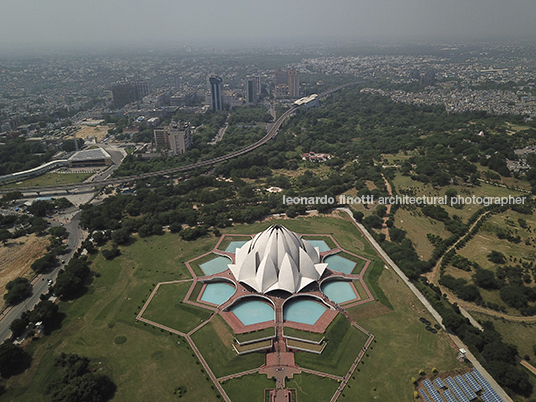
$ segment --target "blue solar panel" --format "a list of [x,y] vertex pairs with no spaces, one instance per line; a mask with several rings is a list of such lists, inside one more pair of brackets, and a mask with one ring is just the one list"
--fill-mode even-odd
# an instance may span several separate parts
[[472,373],[474,377],[483,388],[485,391],[484,395],[485,394],[490,397],[492,402],[505,402],[499,396],[497,393],[478,371],[476,368]]
[[453,392],[460,402],[470,402],[467,398],[456,384],[454,380],[450,377],[449,377],[445,379],[446,384],[448,385],[452,392]]
[[485,402],[495,402],[495,398],[487,391],[481,395],[482,400]]
[[445,384],[444,383],[441,379],[441,377],[440,379],[439,377],[434,380],[434,383],[439,389],[446,388]]
[[419,393],[420,393],[425,402],[430,402],[430,401],[425,392],[422,388],[420,390],[419,388]]
[[474,392],[478,392],[478,391],[482,390],[482,388],[475,380],[471,374],[472,373],[467,373],[463,375],[464,378],[472,389],[473,389]]
[[434,387],[432,383],[429,379],[424,379],[423,384],[434,401],[435,402],[444,402],[444,401],[440,395]]
[[465,394],[469,400],[473,400],[477,398],[477,396],[474,392],[467,384],[460,375],[459,375],[455,377],[455,380]]
[[448,402],[458,402],[449,390],[448,389],[444,391],[442,395],[446,400]]

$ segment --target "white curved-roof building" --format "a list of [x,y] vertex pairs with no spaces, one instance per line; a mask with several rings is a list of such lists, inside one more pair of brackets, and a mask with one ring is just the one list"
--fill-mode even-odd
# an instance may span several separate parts
[[307,241],[302,239],[295,233],[280,225],[273,225],[257,235],[241,247],[236,249],[235,264],[229,264],[230,270],[238,281],[248,285],[260,293],[265,293],[276,290],[282,290],[292,293],[296,293],[312,282],[317,281],[325,271],[327,264],[322,264],[318,247],[314,247]]

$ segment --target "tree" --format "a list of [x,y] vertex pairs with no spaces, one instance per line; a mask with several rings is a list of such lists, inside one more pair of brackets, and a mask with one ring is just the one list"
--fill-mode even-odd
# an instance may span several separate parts
[[353,211],[353,215],[354,219],[358,222],[361,222],[364,216],[364,213],[361,211]]
[[472,277],[473,280],[476,285],[485,289],[496,289],[500,286],[498,282],[493,271],[488,270],[484,269],[478,269]]
[[53,236],[57,237],[58,238],[64,238],[68,237],[67,230],[65,227],[61,226],[54,226],[49,229],[49,233]]
[[50,202],[45,200],[37,200],[39,201],[35,201],[28,207],[28,211],[35,216],[39,217],[43,217],[46,216],[53,211],[55,207],[53,206],[55,205]]
[[48,253],[42,257],[38,259],[32,263],[31,267],[34,272],[38,274],[46,272],[52,268],[57,264],[57,260],[55,255],[52,253]]
[[493,249],[491,253],[487,255],[488,260],[496,264],[505,264],[506,262],[506,258],[504,254],[500,252],[494,250]]
[[524,292],[522,286],[511,285],[507,285],[500,289],[500,296],[503,301],[510,306],[518,309],[527,306],[528,300]]
[[45,325],[51,321],[55,318],[59,310],[58,305],[48,300],[42,300],[32,310],[29,315],[29,320],[32,322],[37,322],[41,321],[45,323]]
[[6,284],[6,288],[8,292],[4,294],[4,298],[7,304],[15,305],[19,303],[30,296],[31,296],[32,292],[32,286],[26,278],[19,277],[11,281]]
[[111,237],[114,242],[119,245],[123,245],[129,243],[130,239],[131,239],[129,231],[123,228],[119,228],[121,229],[114,230]]
[[13,344],[7,341],[0,345],[0,375],[3,377],[9,377],[13,375],[21,372],[27,367],[28,367],[31,359],[30,355],[26,352],[19,346]]
[[9,327],[12,332],[12,339],[14,339],[18,337],[23,334],[26,329],[28,322],[26,319],[20,318],[16,318],[18,319],[13,320]]

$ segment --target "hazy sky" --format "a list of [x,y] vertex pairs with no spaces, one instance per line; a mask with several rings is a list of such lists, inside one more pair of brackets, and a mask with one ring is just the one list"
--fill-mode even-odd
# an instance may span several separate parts
[[175,43],[180,44],[217,43],[234,41],[254,42],[291,39],[295,41],[306,39],[311,41],[344,38],[352,41],[367,40],[411,40],[416,39],[443,40],[462,39],[489,40],[507,38],[536,39],[536,0],[263,0],[23,0],[0,0],[0,45],[11,47],[28,44],[75,44],[80,43],[117,45],[130,43],[151,44]]

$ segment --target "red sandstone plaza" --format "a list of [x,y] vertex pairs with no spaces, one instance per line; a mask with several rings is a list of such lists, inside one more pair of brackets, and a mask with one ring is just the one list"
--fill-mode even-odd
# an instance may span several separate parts
[[[340,384],[331,401],[336,400],[375,337],[352,320],[344,309],[375,300],[363,279],[371,261],[358,255],[342,249],[332,235],[306,234],[297,234],[279,225],[273,225],[257,235],[223,235],[211,251],[186,262],[187,268],[194,279],[158,283],[136,318],[141,321],[185,337],[213,382],[225,400],[230,401],[221,384],[226,380],[257,372],[275,379],[276,388],[264,393],[274,402],[297,400],[291,389],[285,388],[285,379],[302,372],[337,380]],[[261,337],[240,343],[236,338],[233,348],[239,355],[256,352],[266,353],[265,364],[258,368],[217,378],[190,337],[216,316],[220,315],[236,335],[274,328],[274,332],[267,336],[264,330]],[[300,339],[300,331],[322,334],[339,313],[345,316],[353,327],[364,333],[368,338],[363,347],[356,355],[355,360],[344,377],[299,367],[295,362],[294,353],[298,351],[321,354],[327,343],[323,340]],[[142,316],[161,285],[192,281],[191,285],[182,302],[213,311],[210,317],[187,334],[147,319]],[[214,263],[217,258],[228,260],[211,274],[198,275],[196,271],[205,273],[201,261],[206,261],[212,254]],[[215,300],[203,296],[209,287],[213,290],[214,285],[221,286],[233,295],[216,296]],[[361,294],[357,291],[354,282],[362,289]],[[357,265],[364,264],[359,273]],[[285,334],[285,329],[293,334]],[[341,253],[349,258],[340,257]],[[312,308],[310,315],[307,308]],[[199,291],[196,297],[195,288]]]

